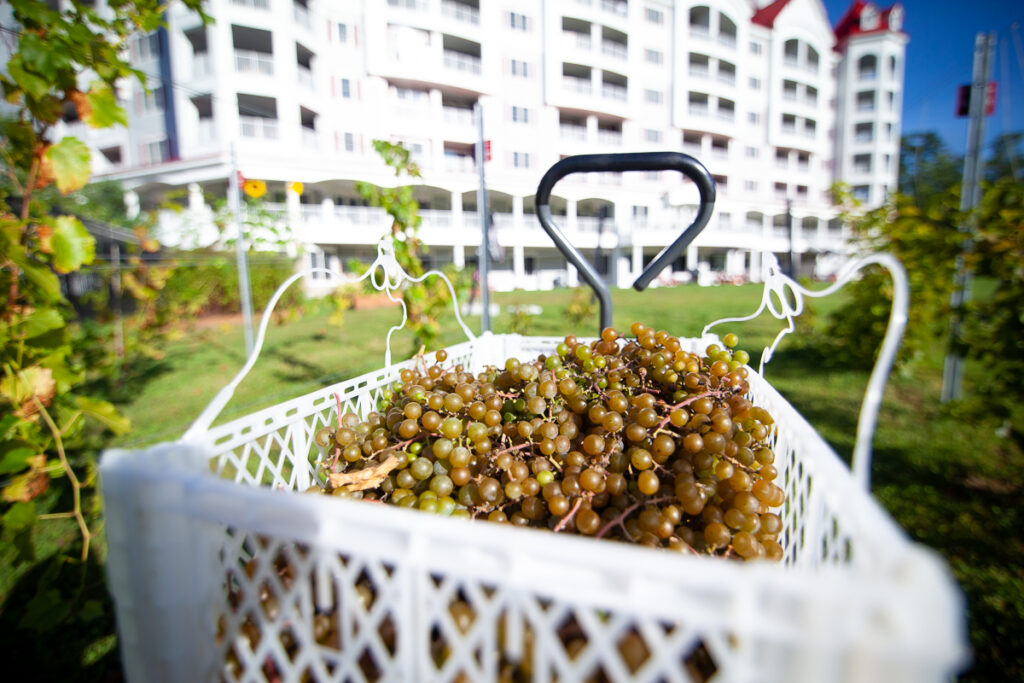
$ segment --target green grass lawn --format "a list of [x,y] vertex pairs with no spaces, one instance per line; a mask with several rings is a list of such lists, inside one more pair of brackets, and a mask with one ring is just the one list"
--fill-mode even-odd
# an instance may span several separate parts
[[[1015,441],[998,437],[993,424],[976,424],[944,409],[938,401],[941,378],[941,350],[938,345],[912,371],[890,377],[874,442],[872,491],[910,536],[940,551],[946,558],[967,596],[975,661],[962,680],[1024,680],[1024,515],[1018,501],[1024,466],[1024,456]],[[222,422],[382,366],[386,330],[400,319],[396,307],[348,311],[343,327],[329,325],[325,314],[309,313],[270,329],[262,356],[221,417]],[[194,330],[167,346],[165,357],[132,385],[133,401],[120,406],[135,428],[118,444],[135,447],[177,438],[243,363],[243,337],[238,325]],[[844,458],[852,452],[859,406],[867,381],[867,372],[824,369],[814,351],[785,340],[765,375],[809,420]],[[614,326],[624,331],[635,320],[684,336],[698,336],[707,321],[752,313],[760,302],[761,286],[703,288],[688,286],[647,291],[615,290]],[[580,324],[571,324],[565,311],[573,292],[563,290],[552,292],[520,292],[495,295],[504,310],[493,322],[494,332],[507,332],[514,320],[503,308],[524,303],[541,305],[544,313],[529,321],[527,335],[596,335],[597,312]],[[783,324],[766,314],[755,321],[715,329],[720,334],[734,330],[755,361]],[[463,337],[452,316],[443,321],[443,344],[455,343]],[[401,331],[393,341],[396,359],[411,353],[411,335]],[[839,303],[834,299],[815,303],[814,313],[821,316]],[[970,368],[968,383],[985,379],[981,368]],[[479,329],[479,319],[469,318],[470,329]]]

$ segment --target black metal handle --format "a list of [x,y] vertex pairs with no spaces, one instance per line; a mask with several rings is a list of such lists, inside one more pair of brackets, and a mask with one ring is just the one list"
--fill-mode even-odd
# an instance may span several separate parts
[[554,164],[541,179],[535,197],[536,209],[541,225],[562,253],[580,272],[599,300],[600,306],[600,330],[612,324],[612,304],[609,289],[593,268],[554,223],[549,204],[552,189],[559,180],[572,173],[603,171],[677,170],[695,182],[701,199],[699,210],[693,222],[643,270],[632,286],[642,292],[657,275],[685,249],[707,225],[713,210],[715,199],[715,183],[707,169],[695,158],[679,152],[634,153],[577,155],[565,158]]

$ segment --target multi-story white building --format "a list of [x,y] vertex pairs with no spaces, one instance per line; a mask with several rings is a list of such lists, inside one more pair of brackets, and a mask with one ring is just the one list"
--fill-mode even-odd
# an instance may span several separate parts
[[[534,196],[539,178],[559,158],[580,153],[674,150],[690,153],[705,164],[717,181],[718,202],[711,223],[672,270],[761,278],[764,254],[776,253],[784,264],[795,253],[798,273],[828,275],[847,246],[829,191],[834,181],[846,181],[867,203],[878,205],[897,178],[904,45],[899,5],[885,9],[857,0],[834,31],[819,0],[778,0],[760,8],[751,0],[209,0],[206,7],[217,23],[204,27],[197,16],[172,3],[168,28],[133,42],[132,57],[151,76],[151,92],[127,83],[124,94],[131,121],[127,130],[79,131],[95,149],[97,176],[122,180],[143,205],[151,206],[170,189],[189,188],[186,219],[201,223],[210,213],[203,196],[225,196],[232,144],[243,176],[268,182],[268,198],[286,217],[309,262],[336,266],[351,257],[367,257],[390,225],[381,211],[364,206],[354,185],[360,180],[386,185],[398,182],[374,153],[372,139],[403,141],[421,166],[422,235],[436,263],[473,261],[481,240],[474,145],[478,137],[474,109],[479,105],[493,157],[485,166],[490,211],[505,260],[492,265],[492,287],[541,288],[577,280],[535,220]],[[697,201],[695,186],[673,171],[570,176],[557,184],[550,205],[569,239],[591,258],[600,244],[600,269],[613,284],[624,286],[693,219]],[[165,238],[181,227],[168,221]]]

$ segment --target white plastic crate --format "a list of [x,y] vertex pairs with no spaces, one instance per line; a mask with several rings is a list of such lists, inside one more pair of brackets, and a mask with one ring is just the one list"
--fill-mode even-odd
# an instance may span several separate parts
[[[734,562],[484,522],[453,519],[388,506],[301,493],[316,477],[315,431],[336,421],[338,406],[365,415],[406,364],[384,368],[210,429],[193,429],[186,439],[138,451],[113,450],[103,454],[101,472],[107,522],[109,582],[116,606],[122,657],[131,681],[276,680],[492,681],[496,680],[790,682],[945,681],[961,666],[967,653],[961,594],[937,554],[910,541],[809,424],[758,372],[750,377],[752,399],[776,417],[776,464],[785,493],[782,564]],[[523,359],[551,350],[560,339],[487,334],[448,349],[450,363],[463,363],[474,371],[514,356]],[[340,636],[327,644],[317,643],[316,630],[326,619]],[[268,614],[260,604],[270,594],[277,608]],[[244,635],[255,627],[259,635],[253,649]],[[698,350],[710,339],[688,340]]]

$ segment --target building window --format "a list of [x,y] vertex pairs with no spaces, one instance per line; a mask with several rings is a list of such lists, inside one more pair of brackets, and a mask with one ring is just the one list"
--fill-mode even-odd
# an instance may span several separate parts
[[756,181],[748,180],[744,182],[744,187],[746,191],[753,192],[757,190],[758,185]]
[[530,168],[531,162],[531,156],[529,153],[521,152],[512,152],[512,166],[515,168],[519,168],[526,169]]
[[749,80],[749,85],[750,89],[755,90],[759,90],[761,87],[761,80],[755,77],[751,77]]
[[348,40],[348,29],[347,24],[343,23],[338,23],[337,25],[338,41],[345,44]]
[[659,10],[651,7],[647,7],[645,14],[646,20],[651,23],[658,24],[663,24],[663,13]]
[[148,34],[140,35],[135,39],[134,46],[135,58],[140,61],[148,60],[158,58],[160,53],[158,32],[153,32]]
[[162,139],[151,142],[142,144],[140,149],[141,155],[141,162],[144,164],[154,164],[159,163],[168,158],[167,149],[167,139]]
[[645,100],[647,103],[660,105],[663,100],[663,95],[661,91],[650,89],[645,89]]
[[518,106],[511,106],[511,121],[519,123],[529,123],[529,109]]
[[350,132],[346,132],[344,135],[344,148],[346,152],[353,152],[355,149],[354,134]]
[[159,112],[164,109],[164,98],[165,92],[163,86],[158,86],[148,91],[142,91],[135,94],[135,106],[137,114],[149,114]]
[[397,99],[416,102],[417,101],[426,101],[429,97],[428,91],[412,88],[397,87],[396,90]]
[[661,131],[656,130],[652,129],[645,129],[645,138],[647,142],[654,143],[661,143],[662,139],[662,135]]
[[522,14],[514,12],[509,12],[510,27],[515,30],[528,31],[528,18]]
[[857,123],[855,129],[855,142],[861,143],[872,142],[874,138],[873,123],[869,122]]
[[644,223],[647,221],[648,215],[648,207],[643,205],[632,205],[632,214],[634,221]]
[[660,51],[652,49],[645,49],[645,60],[650,63],[655,64],[663,64],[663,55]]
[[341,95],[344,98],[351,98],[351,87],[350,80],[346,78],[340,79]]
[[869,200],[870,192],[870,187],[866,185],[861,185],[852,187],[852,196],[859,201],[866,202]]
[[754,41],[750,41],[750,50],[751,54],[758,55],[762,54],[762,47],[761,43]]
[[529,76],[528,63],[524,61],[515,59],[510,59],[510,72],[512,76],[527,78]]
[[748,158],[757,158],[759,155],[759,150],[755,147],[748,146],[745,150],[745,153]]
[[757,112],[748,112],[748,122],[752,124],[758,124],[760,121],[760,114]]

